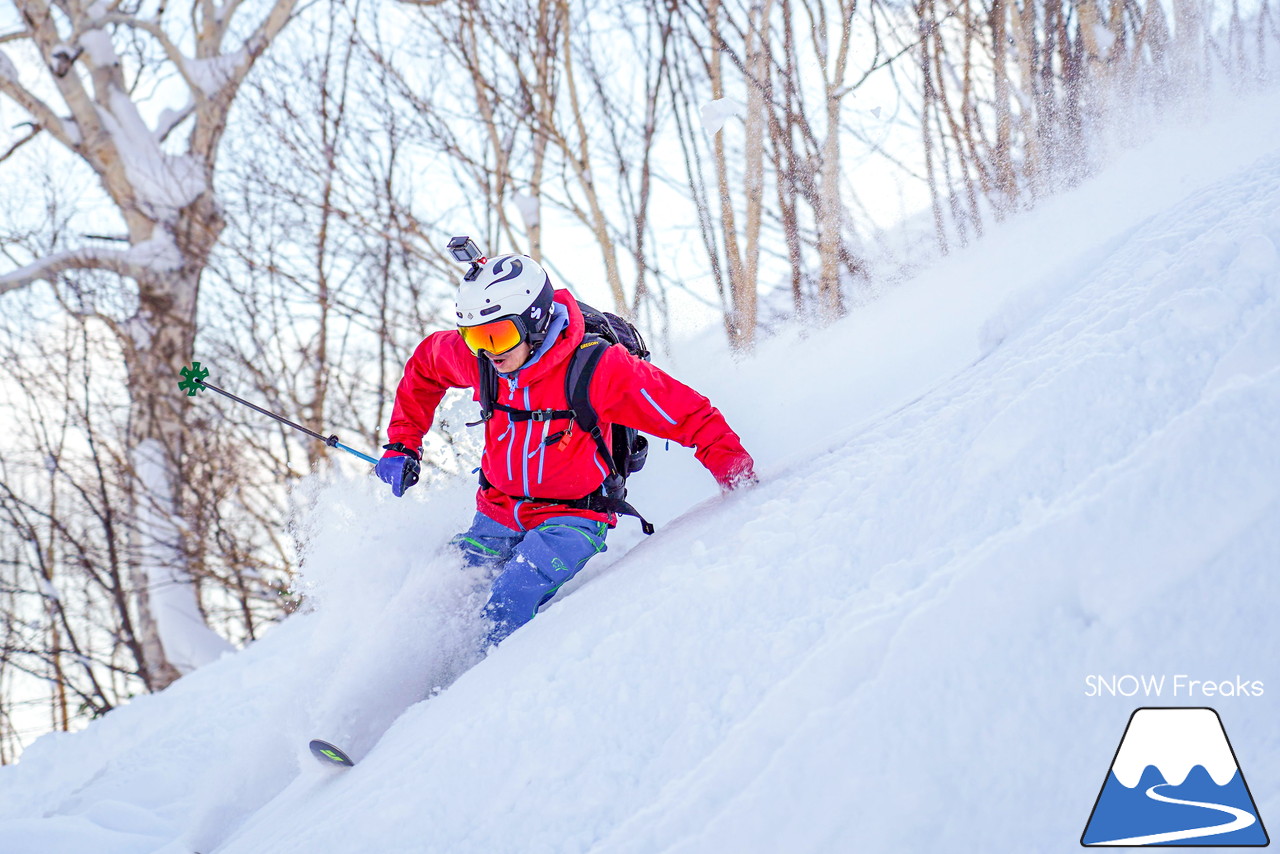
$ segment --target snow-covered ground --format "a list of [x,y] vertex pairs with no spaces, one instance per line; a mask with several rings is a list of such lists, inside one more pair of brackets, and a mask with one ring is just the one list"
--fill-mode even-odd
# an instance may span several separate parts
[[[1129,154],[1093,182],[1020,218],[833,327],[782,336],[739,364],[703,342],[682,349],[671,369],[718,402],[761,464],[762,485],[722,499],[686,450],[655,448],[633,499],[661,528],[646,540],[625,520],[604,554],[544,613],[477,665],[471,582],[438,549],[470,516],[471,483],[441,482],[397,500],[368,477],[311,484],[299,518],[314,609],[154,696],[141,697],[80,733],[44,737],[0,775],[0,851],[27,854],[284,854],[288,852],[903,852],[1074,851],[1131,711],[1141,705],[1210,705],[1218,710],[1264,821],[1280,816],[1280,682],[1273,629],[1280,582],[1280,100],[1253,101]],[[1167,675],[1161,697],[1090,696],[1090,676]],[[1172,693],[1176,674],[1203,681],[1263,683],[1247,697]],[[305,746],[316,735],[349,746],[359,763],[349,770],[320,767]]]

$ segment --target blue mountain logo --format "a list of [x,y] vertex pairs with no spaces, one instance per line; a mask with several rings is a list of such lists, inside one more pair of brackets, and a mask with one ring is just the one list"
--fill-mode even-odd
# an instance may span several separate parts
[[1080,842],[1084,846],[1214,846],[1265,847],[1270,841],[1216,710],[1208,708],[1139,708],[1131,716]]

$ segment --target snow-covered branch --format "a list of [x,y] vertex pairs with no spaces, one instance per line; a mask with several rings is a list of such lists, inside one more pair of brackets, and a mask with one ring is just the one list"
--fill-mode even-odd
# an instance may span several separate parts
[[[155,223],[172,223],[178,212],[206,192],[234,95],[262,53],[290,20],[299,0],[275,0],[240,48],[224,52],[221,47],[239,3],[201,5],[192,54],[185,53],[160,17],[144,17],[121,11],[119,3],[57,4],[65,19],[44,0],[15,0],[30,29],[23,34],[40,53],[65,108],[52,106],[19,81],[18,72],[7,56],[0,50],[0,90],[64,145],[84,159],[101,177],[103,185],[127,221],[135,240],[150,234]],[[163,51],[166,66],[179,75],[191,93],[185,103],[164,110],[154,124],[144,120],[124,80],[120,55],[111,39],[122,30],[132,30],[155,41]],[[159,146],[177,127],[194,118],[185,156],[166,153]],[[73,23],[72,32],[64,32],[66,19]]]
[[[240,82],[251,63],[246,64],[246,50],[242,49],[229,53],[212,53],[220,41],[220,34],[204,33],[197,47],[200,57],[187,56],[174,42],[159,21],[116,12],[91,23],[96,28],[107,24],[131,28],[150,35],[162,49],[170,63],[179,72],[195,99],[214,97],[228,82]],[[261,36],[264,27],[269,24],[270,17],[250,39],[265,38],[268,43],[274,35]],[[297,0],[282,0],[283,5],[291,8]],[[219,19],[215,25],[220,30],[225,27],[225,22]]]
[[60,274],[73,270],[100,270],[113,272],[123,277],[139,279],[179,267],[182,260],[171,238],[166,235],[140,243],[125,250],[117,250],[94,247],[84,247],[50,255],[0,276],[0,294],[25,287],[37,281],[54,281]]
[[173,131],[195,112],[195,104],[191,103],[179,110],[175,110],[167,108],[163,111],[158,119],[152,135],[157,143],[163,143]]

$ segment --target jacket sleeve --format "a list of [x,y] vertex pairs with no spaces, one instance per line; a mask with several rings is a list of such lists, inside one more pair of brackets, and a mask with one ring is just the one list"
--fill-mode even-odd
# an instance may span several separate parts
[[387,431],[389,444],[398,442],[420,451],[423,438],[432,425],[435,412],[448,388],[474,387],[479,378],[475,359],[456,332],[447,330],[431,334],[421,342],[407,362],[403,376],[397,388],[393,409]]
[[619,345],[612,345],[601,358],[590,387],[591,399],[602,421],[624,425],[663,439],[670,439],[686,447],[695,448],[695,456],[711,473],[722,488],[732,488],[754,477],[753,460],[722,415],[707,398],[653,365],[634,357]]

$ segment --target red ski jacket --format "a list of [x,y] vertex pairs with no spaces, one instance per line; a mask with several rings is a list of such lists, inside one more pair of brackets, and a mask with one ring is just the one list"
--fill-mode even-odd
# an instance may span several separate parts
[[[569,508],[555,502],[581,499],[598,489],[609,472],[592,438],[569,419],[513,422],[506,413],[496,408],[486,426],[481,470],[491,487],[478,490],[477,507],[484,515],[515,530],[528,530],[554,516],[575,515],[616,523],[615,517],[587,509]],[[718,410],[706,398],[653,365],[632,356],[623,346],[613,345],[602,354],[588,391],[607,439],[610,425],[619,424],[696,449],[696,457],[726,489],[753,475],[753,461]],[[447,388],[477,388],[479,381],[478,360],[455,330],[435,332],[422,341],[408,361],[397,392],[387,433],[389,440],[418,450]],[[565,381],[571,353],[584,339],[584,321],[576,301],[567,290],[556,290],[554,300],[569,311],[569,324],[555,343],[537,362],[508,376],[499,376],[496,401],[521,410],[568,409]],[[561,430],[570,430],[563,439],[547,447],[543,440]]]

